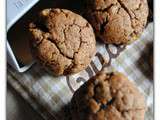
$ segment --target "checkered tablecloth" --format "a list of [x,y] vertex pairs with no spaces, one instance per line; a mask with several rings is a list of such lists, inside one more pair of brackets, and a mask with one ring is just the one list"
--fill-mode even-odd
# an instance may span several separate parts
[[[153,23],[149,23],[142,35],[141,38],[132,44],[126,47],[122,46],[106,45],[101,42],[97,41],[97,51],[96,55],[92,60],[90,64],[87,69],[77,74],[69,76],[65,76],[55,77],[47,71],[42,68],[37,64],[34,64],[31,69],[24,73],[18,73],[8,65],[7,72],[7,78],[8,82],[25,100],[31,104],[31,106],[47,120],[55,119],[60,120],[64,118],[63,112],[64,110],[64,106],[68,104],[75,90],[87,80],[97,72],[102,69],[102,65],[104,70],[111,71],[109,70],[115,71],[119,71],[125,74],[130,80],[134,82],[145,97],[146,102],[147,106],[147,110],[145,120],[153,120],[153,88],[152,69],[149,63],[149,57],[152,52],[149,46],[152,46],[153,38]],[[69,117],[69,114],[65,114],[65,118]]]

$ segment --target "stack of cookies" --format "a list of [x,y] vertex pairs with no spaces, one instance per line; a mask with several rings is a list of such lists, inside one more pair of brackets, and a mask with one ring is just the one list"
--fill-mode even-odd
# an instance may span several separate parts
[[[41,65],[50,70],[53,74],[57,76],[62,75],[69,75],[77,73],[87,68],[96,52],[96,38],[98,38],[106,44],[126,45],[131,43],[139,38],[143,31],[146,25],[148,16],[148,7],[147,0],[85,0],[86,4],[83,17],[69,10],[56,8],[50,8],[42,10],[39,14],[38,18],[29,25],[30,36],[31,50],[33,56]],[[72,119],[85,120],[144,120],[145,109],[145,105],[144,98],[133,83],[132,83],[121,73],[105,73],[101,71],[96,76],[92,78],[78,89],[75,93],[71,101]]]

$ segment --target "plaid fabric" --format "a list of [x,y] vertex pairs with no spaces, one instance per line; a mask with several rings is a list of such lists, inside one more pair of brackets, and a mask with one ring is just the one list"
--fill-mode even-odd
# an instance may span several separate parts
[[[99,41],[97,44],[97,53],[96,55],[87,69],[77,74],[69,76],[65,76],[55,77],[51,74],[42,68],[37,64],[33,65],[31,69],[24,73],[19,73],[14,70],[9,66],[7,70],[8,74],[7,77],[8,83],[12,85],[22,97],[32,105],[34,109],[38,112],[47,120],[55,119],[59,120],[63,119],[64,108],[69,102],[75,90],[79,88],[86,80],[92,76],[102,68],[102,66],[106,66],[103,68],[108,71],[113,70],[119,71],[127,75],[129,79],[135,83],[145,97],[147,109],[145,120],[153,120],[153,90],[152,69],[148,63],[150,54],[152,54],[149,48],[149,44],[153,42],[153,23],[148,24],[148,25],[140,39],[132,44],[127,46],[126,48],[123,46],[105,45]],[[69,118],[69,114],[65,114],[68,116]]]

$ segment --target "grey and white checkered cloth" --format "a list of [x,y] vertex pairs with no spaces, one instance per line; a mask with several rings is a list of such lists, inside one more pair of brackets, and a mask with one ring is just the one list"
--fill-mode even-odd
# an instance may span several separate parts
[[150,54],[153,54],[150,50],[149,46],[153,41],[153,23],[149,23],[141,38],[132,44],[127,46],[126,48],[123,46],[106,45],[100,42],[97,42],[97,53],[90,64],[87,69],[77,74],[69,76],[65,76],[55,77],[42,68],[37,64],[33,65],[31,69],[24,73],[18,73],[8,65],[7,71],[8,75],[7,74],[8,83],[28,102],[32,105],[34,109],[38,112],[47,120],[55,119],[60,120],[63,118],[62,111],[61,113],[63,107],[68,104],[75,90],[81,85],[89,78],[92,76],[102,68],[102,65],[104,65],[106,70],[114,70],[119,71],[125,74],[130,80],[134,82],[145,97],[146,102],[147,106],[147,110],[145,120],[153,120],[153,90],[152,69],[148,63]]

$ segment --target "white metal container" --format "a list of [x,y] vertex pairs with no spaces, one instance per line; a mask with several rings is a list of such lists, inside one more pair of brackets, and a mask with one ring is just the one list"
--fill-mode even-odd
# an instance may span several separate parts
[[[31,9],[39,0],[7,0],[7,19],[6,17],[7,21],[7,32],[12,28],[10,27],[14,27],[15,23],[25,14],[27,13],[27,11]],[[14,68],[19,72],[23,72],[27,70],[34,62],[35,61],[31,61],[30,63],[22,65],[19,65],[18,61],[15,54],[12,49],[12,47],[7,39],[7,62]],[[11,39],[14,41],[14,38]]]

